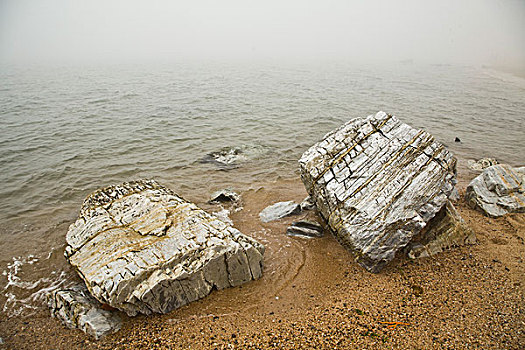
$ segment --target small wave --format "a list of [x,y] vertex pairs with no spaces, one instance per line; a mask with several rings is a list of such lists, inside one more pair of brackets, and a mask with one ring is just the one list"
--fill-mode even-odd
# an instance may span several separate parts
[[[1,274],[8,280],[2,290],[3,294],[1,299],[4,299],[1,311],[9,316],[7,317],[22,316],[29,316],[47,303],[47,295],[51,292],[61,287],[65,287],[72,284],[69,274],[63,270],[54,270],[46,273],[42,273],[43,266],[49,267],[54,266],[52,261],[55,251],[50,251],[45,258],[33,255],[29,255],[25,257],[13,257],[12,262],[7,264],[6,268]],[[37,264],[43,265],[36,268]]]
[[37,288],[38,286],[47,284],[47,287],[43,287],[30,294],[28,297],[24,298],[17,297],[13,292],[7,292],[3,295],[7,298],[1,311],[8,315],[8,317],[21,316],[30,316],[37,310],[46,304],[48,294],[57,289],[65,285],[66,279],[66,274],[63,270],[59,275],[57,279],[53,281],[49,278],[42,278],[34,282],[32,288],[24,288],[29,290]]
[[121,96],[122,99],[128,99],[139,96],[139,94],[132,92],[127,92],[129,93],[125,93],[122,95]]
[[6,291],[10,286],[14,286],[22,288],[29,288],[27,287],[34,288],[32,285],[27,282],[22,282],[18,274],[21,268],[25,264],[31,265],[39,261],[39,259],[33,255],[30,255],[24,258],[18,257],[13,257],[13,262],[7,265],[7,270],[4,270],[2,274],[7,277],[8,282],[4,288]]
[[108,98],[98,98],[100,99],[96,99],[88,101],[86,102],[89,104],[99,104],[106,103],[112,101]]

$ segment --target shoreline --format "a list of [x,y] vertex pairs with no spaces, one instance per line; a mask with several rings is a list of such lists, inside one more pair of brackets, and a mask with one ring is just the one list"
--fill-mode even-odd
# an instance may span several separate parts
[[[27,349],[48,348],[49,343],[58,349],[186,348],[264,348],[273,346],[288,348],[440,348],[473,346],[477,348],[521,348],[525,343],[525,312],[523,308],[525,291],[525,214],[511,214],[502,218],[491,219],[466,206],[462,197],[456,206],[461,215],[478,237],[477,244],[447,251],[430,258],[413,261],[399,257],[378,274],[370,274],[354,262],[352,256],[329,235],[319,239],[290,238],[284,234],[288,224],[305,216],[314,217],[312,212],[264,224],[259,221],[258,214],[268,204],[283,200],[301,200],[307,195],[300,180],[283,180],[242,192],[244,208],[230,216],[236,228],[267,245],[263,277],[242,286],[213,292],[207,297],[164,315],[140,316],[133,318],[123,317],[124,323],[120,331],[96,342],[78,330],[69,330],[57,320],[50,317],[48,310],[40,310],[30,318],[0,319],[0,336],[6,342],[0,348]],[[469,176],[461,167],[458,171],[458,188],[463,194]],[[382,322],[403,322],[393,330]],[[203,210],[212,211],[218,206],[202,205]]]
[[512,66],[508,66],[496,65],[494,66],[487,66],[487,68],[493,69],[493,70],[507,74],[517,78],[525,79],[525,67]]

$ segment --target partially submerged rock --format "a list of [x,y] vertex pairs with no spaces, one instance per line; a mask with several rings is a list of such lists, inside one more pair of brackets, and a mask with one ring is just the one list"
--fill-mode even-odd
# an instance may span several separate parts
[[262,273],[264,246],[241,233],[215,216],[211,215],[152,180],[140,180],[98,190],[87,197],[82,206],[79,217],[70,227],[66,237],[67,244],[65,255],[67,259],[75,268],[93,296],[101,302],[124,311],[129,315],[157,313],[165,313],[209,294],[213,288],[220,289],[241,284],[260,277]]
[[58,318],[69,328],[77,328],[98,339],[104,336],[115,332],[119,330],[121,326],[121,320],[116,313],[103,309],[101,304],[91,296],[85,286],[81,285],[77,285],[68,289],[53,291],[49,296],[49,305],[52,316]]
[[295,236],[311,238],[318,238],[323,236],[323,229],[321,225],[315,222],[309,221],[298,221],[292,223],[292,225],[288,227],[286,233],[290,236]]
[[493,158],[483,158],[476,161],[477,160],[468,160],[467,165],[468,168],[473,171],[480,172],[489,167],[498,164],[497,160]]
[[300,213],[301,209],[299,204],[298,204],[293,201],[287,201],[285,202],[279,202],[267,207],[260,212],[259,215],[262,222],[268,222],[280,219],[287,216],[296,214]]
[[326,135],[324,139],[305,152],[300,160],[301,177],[309,194],[315,201],[317,209],[341,244],[355,253],[357,262],[371,272],[378,272],[425,227],[447,202],[455,184],[456,160],[448,150],[427,132],[413,128],[401,122],[394,116],[381,112],[366,118],[354,119]]
[[240,197],[237,193],[232,190],[228,189],[222,189],[224,190],[220,190],[213,193],[210,200],[209,201],[210,204],[219,203],[232,202],[236,202],[240,201]]
[[471,206],[480,210],[486,215],[492,217],[498,217],[513,212],[525,212],[525,167],[515,168],[505,164],[501,164],[488,167],[468,185],[465,195],[467,202]]
[[212,152],[208,154],[203,158],[201,160],[202,163],[213,163],[219,166],[231,168],[235,167],[239,163],[243,161],[248,160],[242,149],[237,147],[227,147],[218,151]]
[[420,233],[419,237],[415,237],[409,246],[408,256],[413,259],[433,256],[447,249],[464,245],[477,243],[475,234],[467,225],[456,210],[452,203],[449,200]]
[[202,163],[211,163],[223,170],[230,170],[238,167],[245,162],[254,159],[267,152],[267,148],[261,145],[253,144],[248,144],[232,147],[225,147],[217,151],[211,152],[199,160]]

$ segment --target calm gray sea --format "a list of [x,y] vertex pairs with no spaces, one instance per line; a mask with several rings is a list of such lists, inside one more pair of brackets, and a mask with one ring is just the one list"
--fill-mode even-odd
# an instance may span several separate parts
[[[186,64],[81,66],[61,68],[0,66],[0,168],[3,184],[0,188],[0,276],[0,310],[14,315],[27,312],[41,304],[45,292],[59,285],[71,275],[62,256],[66,228],[75,218],[85,196],[99,187],[139,178],[155,178],[188,199],[202,204],[213,190],[230,186],[241,192],[265,182],[298,179],[297,160],[306,149],[329,131],[352,118],[366,116],[381,110],[395,115],[403,121],[432,133],[458,156],[460,164],[470,158],[491,157],[513,165],[523,165],[525,150],[525,79],[484,68],[437,65],[399,64],[377,66],[356,66],[351,64],[265,65],[258,64],[184,63]],[[225,148],[240,150],[245,160],[236,167],[222,167],[201,160],[208,154]]]

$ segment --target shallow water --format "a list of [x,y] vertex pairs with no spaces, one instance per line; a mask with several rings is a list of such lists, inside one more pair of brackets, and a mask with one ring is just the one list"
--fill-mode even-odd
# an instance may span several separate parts
[[[426,129],[449,147],[463,161],[469,158],[491,157],[515,165],[522,165],[525,148],[525,79],[491,70],[469,67],[419,65],[357,66],[340,64],[322,65],[233,65],[209,63],[149,66],[59,67],[0,67],[0,169],[4,182],[0,190],[0,291],[0,312],[26,315],[42,304],[45,290],[70,282],[75,277],[62,258],[65,234],[69,223],[73,222],[83,199],[96,188],[138,178],[155,178],[189,200],[203,205],[212,191],[226,187],[248,193],[261,209],[278,196],[256,196],[257,189],[298,180],[297,160],[306,149],[329,131],[354,117],[363,117],[383,109],[415,127]],[[272,255],[265,273],[275,274],[278,269],[297,258],[304,244],[279,238],[253,223],[249,228],[259,232],[254,235],[272,246],[271,251],[289,253]],[[243,161],[223,167],[206,160],[206,154],[224,149],[239,149]],[[234,215],[242,221],[242,211]]]

